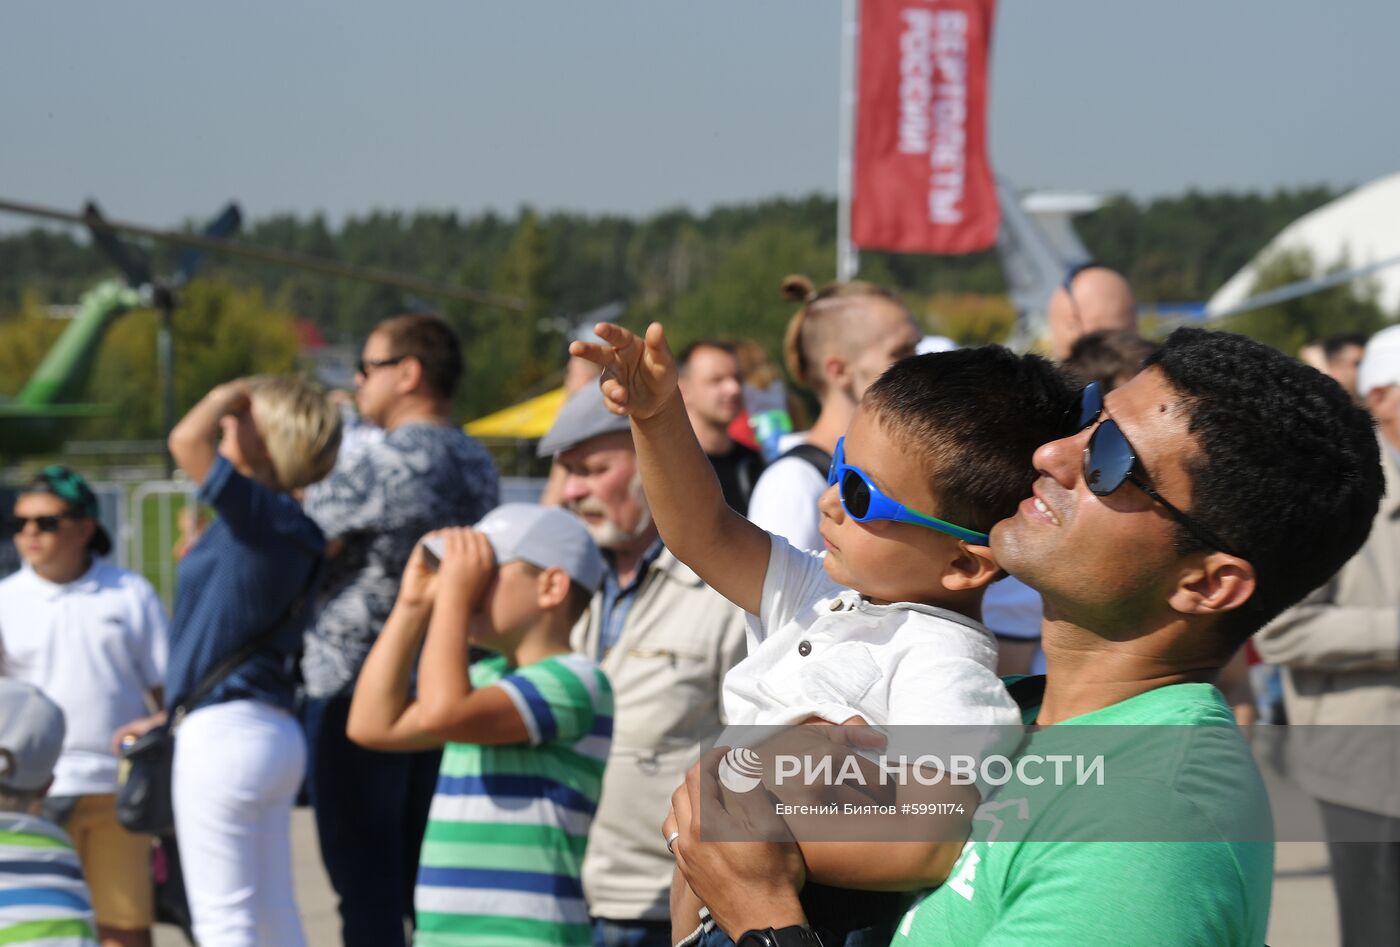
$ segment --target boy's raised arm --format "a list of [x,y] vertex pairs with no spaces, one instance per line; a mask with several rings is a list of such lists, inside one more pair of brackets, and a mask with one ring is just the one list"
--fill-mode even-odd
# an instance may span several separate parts
[[421,547],[416,547],[405,569],[398,598],[357,679],[347,722],[347,736],[357,744],[381,751],[411,751],[441,746],[443,741],[431,735],[421,725],[417,703],[409,697],[410,677],[416,655],[431,615],[434,577],[423,561]]
[[665,546],[720,594],[750,613],[758,614],[771,548],[771,536],[728,507],[724,500],[718,480],[693,431],[678,388],[677,368],[660,323],[651,323],[644,339],[618,326],[601,322],[595,329],[607,345],[573,342],[570,353],[594,362],[604,368],[601,389],[609,411],[631,417],[635,445],[647,500]]

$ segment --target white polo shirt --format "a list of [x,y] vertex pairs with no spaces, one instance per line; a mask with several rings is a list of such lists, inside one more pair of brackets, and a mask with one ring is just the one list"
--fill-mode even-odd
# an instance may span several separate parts
[[859,592],[839,586],[825,572],[821,555],[796,550],[784,538],[774,535],[757,620],[749,619],[749,655],[724,677],[723,708],[730,725],[788,725],[813,716],[838,724],[857,714],[873,725],[942,725],[1019,726],[1020,712],[996,673],[995,637],[977,621],[948,610],[910,602],[879,606],[866,602]]
[[146,579],[97,559],[87,573],[73,582],[58,585],[41,578],[28,566],[0,582],[0,645],[4,652],[5,674],[39,686],[64,712],[67,728],[63,751],[54,772],[53,795],[83,795],[115,792],[118,762],[110,744],[115,729],[148,713],[144,693],[163,686],[167,655],[167,620],[156,592]]

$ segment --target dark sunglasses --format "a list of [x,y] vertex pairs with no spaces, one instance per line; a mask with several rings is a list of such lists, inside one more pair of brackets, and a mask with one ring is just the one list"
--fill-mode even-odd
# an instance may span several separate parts
[[62,520],[76,518],[71,514],[66,514],[45,515],[34,517],[11,516],[6,519],[6,527],[10,532],[17,535],[23,532],[32,521],[42,533],[54,533],[59,530]]
[[362,357],[357,360],[356,366],[358,374],[363,376],[368,377],[372,370],[376,368],[395,365],[403,361],[408,356],[398,356],[390,358],[368,360]]
[[881,520],[913,524],[936,530],[977,545],[986,545],[989,540],[988,534],[961,527],[940,519],[909,509],[881,492],[862,469],[844,462],[844,437],[838,440],[827,480],[829,486],[839,484],[840,500],[847,514],[854,520],[862,523]]
[[[1135,451],[1115,421],[1110,417],[1099,422],[1083,452],[1083,469],[1087,487],[1098,497],[1108,496],[1128,481],[1164,508],[1182,526],[1205,547],[1236,555],[1206,527],[1167,500],[1145,480],[1133,471],[1138,464]],[[1097,383],[1090,382],[1082,391],[1079,412],[1079,430],[1083,430],[1095,422],[1103,412],[1103,394]]]

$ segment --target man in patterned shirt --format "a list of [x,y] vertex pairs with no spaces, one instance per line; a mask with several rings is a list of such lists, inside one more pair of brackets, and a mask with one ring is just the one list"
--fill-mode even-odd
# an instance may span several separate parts
[[[357,682],[349,723],[351,738],[378,749],[403,750],[447,743],[423,849],[416,898],[418,947],[468,943],[586,947],[592,939],[581,879],[584,851],[599,796],[612,733],[613,701],[610,685],[596,661],[570,652],[570,631],[603,578],[604,561],[582,523],[561,509],[509,503],[490,513],[474,530],[446,530],[424,541],[441,551],[441,569],[434,574],[421,550],[409,560],[396,605]],[[482,645],[499,653],[468,668],[470,645]],[[409,697],[409,674],[421,646],[418,697]]]
[[497,474],[488,452],[451,422],[450,404],[464,368],[458,339],[444,321],[429,315],[403,315],[381,322],[366,340],[358,366],[357,406],[362,417],[387,431],[382,441],[367,448],[354,466],[337,469],[308,500],[307,511],[325,533],[331,556],[316,618],[307,636],[303,667],[308,702],[307,723],[310,758],[308,784],[316,815],[322,856],[338,898],[346,947],[382,947],[404,942],[404,920],[412,918],[412,893],[419,847],[437,774],[440,753],[384,754],[353,745],[344,733],[355,679],[394,603],[401,575],[417,540],[432,529],[473,524],[498,502]]

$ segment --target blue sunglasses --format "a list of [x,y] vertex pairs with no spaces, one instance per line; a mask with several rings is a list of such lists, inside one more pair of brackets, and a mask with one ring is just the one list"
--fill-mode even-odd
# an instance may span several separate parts
[[977,545],[986,545],[989,540],[988,534],[964,528],[934,517],[911,510],[881,492],[863,470],[844,462],[844,437],[838,440],[827,480],[828,485],[839,485],[840,500],[845,511],[855,522],[886,521],[908,523],[936,530]]

